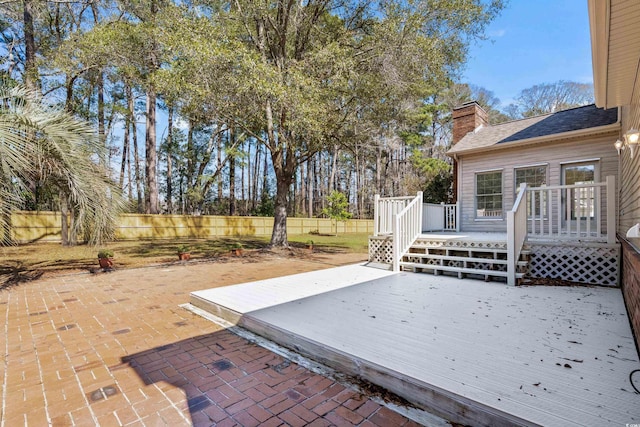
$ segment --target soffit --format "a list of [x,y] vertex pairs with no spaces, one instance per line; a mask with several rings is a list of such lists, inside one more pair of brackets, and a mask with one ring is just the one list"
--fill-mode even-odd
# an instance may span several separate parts
[[593,66],[596,101],[597,106],[608,108],[631,104],[634,88],[639,77],[640,53],[640,0],[589,0],[589,8]]

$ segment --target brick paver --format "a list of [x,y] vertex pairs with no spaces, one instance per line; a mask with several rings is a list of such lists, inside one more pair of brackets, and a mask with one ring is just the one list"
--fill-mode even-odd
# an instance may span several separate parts
[[277,276],[285,272],[292,274],[359,260],[351,255],[339,254],[308,260],[266,257],[193,265],[177,265],[95,274],[76,274],[23,283],[10,289],[0,291],[0,313],[6,322],[2,349],[7,356],[0,369],[3,401],[0,416],[4,426],[168,425],[226,426],[337,425],[415,425],[410,421],[367,398],[243,339],[179,307],[188,300],[190,291]]

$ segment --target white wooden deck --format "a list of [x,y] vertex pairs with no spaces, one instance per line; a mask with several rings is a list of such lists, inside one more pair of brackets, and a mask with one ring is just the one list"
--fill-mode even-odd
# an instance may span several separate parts
[[[591,287],[519,287],[439,276],[387,272],[360,265],[333,269],[193,293],[191,302],[204,308],[225,307],[222,311],[210,310],[253,331],[266,336],[329,365],[373,381],[445,418],[473,425],[622,426],[628,423],[640,423],[640,394],[634,393],[629,382],[629,373],[640,365],[619,289]],[[316,296],[311,289],[321,289]]]

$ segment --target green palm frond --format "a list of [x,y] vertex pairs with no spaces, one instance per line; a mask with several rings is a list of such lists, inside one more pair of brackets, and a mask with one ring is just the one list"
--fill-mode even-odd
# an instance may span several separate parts
[[35,94],[22,87],[0,87],[0,231],[0,238],[6,242],[9,236],[10,212],[19,206],[29,188],[28,183],[36,179],[50,183],[68,198],[76,214],[75,233],[84,230],[86,240],[95,244],[112,237],[114,223],[123,206],[119,191],[109,177],[109,171],[99,160],[105,158],[105,149],[90,124],[79,120],[66,112],[48,105]]

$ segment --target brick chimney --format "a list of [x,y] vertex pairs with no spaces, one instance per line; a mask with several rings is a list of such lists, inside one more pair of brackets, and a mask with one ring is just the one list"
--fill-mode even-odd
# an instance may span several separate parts
[[[452,115],[453,123],[453,130],[452,145],[457,143],[466,135],[470,132],[472,132],[480,126],[488,126],[488,115],[480,105],[475,101],[469,101],[453,109]],[[454,157],[453,164],[453,191],[451,203],[457,203],[458,199],[458,161]]]
[[461,140],[464,136],[473,131],[480,126],[488,126],[488,115],[480,105],[475,101],[471,101],[465,103],[458,107],[454,108],[452,113],[453,125],[453,135],[452,144],[455,144]]

